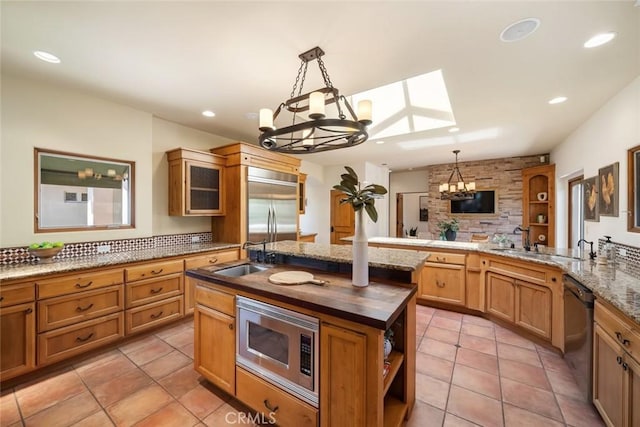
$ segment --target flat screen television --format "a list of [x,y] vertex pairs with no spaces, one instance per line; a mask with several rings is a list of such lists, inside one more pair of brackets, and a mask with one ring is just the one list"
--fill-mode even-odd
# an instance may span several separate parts
[[476,192],[473,199],[467,200],[451,201],[451,213],[462,214],[494,214],[496,210],[495,190],[484,190]]

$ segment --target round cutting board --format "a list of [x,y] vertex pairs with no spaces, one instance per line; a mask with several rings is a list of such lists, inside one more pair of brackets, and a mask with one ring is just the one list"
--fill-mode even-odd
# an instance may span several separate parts
[[315,280],[313,274],[307,272],[301,271],[285,271],[277,273],[271,275],[268,280],[272,283],[279,285],[297,285],[307,283],[322,285],[327,282],[323,280]]

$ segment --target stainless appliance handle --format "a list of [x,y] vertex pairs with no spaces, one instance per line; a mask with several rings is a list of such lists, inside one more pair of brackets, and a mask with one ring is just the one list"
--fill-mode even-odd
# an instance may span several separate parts
[[269,243],[271,241],[271,237],[272,219],[272,210],[270,206],[268,210],[267,227],[267,234],[266,239]]
[[277,240],[278,228],[278,224],[277,215],[275,207],[273,209],[273,231],[272,242],[276,242]]

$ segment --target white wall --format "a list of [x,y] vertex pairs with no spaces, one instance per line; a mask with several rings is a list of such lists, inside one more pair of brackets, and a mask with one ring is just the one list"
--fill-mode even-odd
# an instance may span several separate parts
[[417,228],[418,236],[426,238],[431,238],[428,228],[428,221],[420,221],[420,196],[428,197],[428,193],[422,193],[403,193],[403,215],[404,229],[407,233],[412,228]]
[[328,203],[330,195],[329,190],[325,185],[325,172],[322,166],[303,159],[301,163],[300,170],[308,175],[306,182],[306,193],[307,205],[305,210],[305,214],[299,216],[299,227],[302,232],[309,233],[318,233],[316,240],[317,243],[329,243],[330,239],[330,232],[329,228],[330,216],[330,211]]
[[637,247],[640,247],[640,234],[627,232],[627,216],[628,212],[627,197],[627,149],[640,144],[640,77],[638,77],[603,106],[578,128],[561,144],[551,152],[551,161],[556,164],[556,204],[557,231],[556,233],[556,247],[567,247],[568,179],[581,174],[588,178],[598,174],[598,169],[619,161],[619,217],[601,217],[599,222],[585,222],[585,239],[596,241],[604,235],[611,235],[614,241]]
[[428,192],[428,174],[425,169],[420,171],[392,172],[389,176],[389,195],[388,199],[389,203],[388,212],[389,210],[388,235],[395,237],[396,229],[396,198],[398,193]]

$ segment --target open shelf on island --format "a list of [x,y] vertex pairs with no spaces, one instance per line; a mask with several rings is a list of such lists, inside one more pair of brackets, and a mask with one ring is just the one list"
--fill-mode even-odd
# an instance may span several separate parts
[[400,368],[404,360],[404,354],[396,351],[392,351],[387,359],[390,364],[388,374],[384,378],[383,395],[386,395],[389,388]]
[[383,427],[398,427],[404,424],[406,414],[408,409],[408,405],[398,399],[391,396],[386,396],[384,402],[384,408]]

